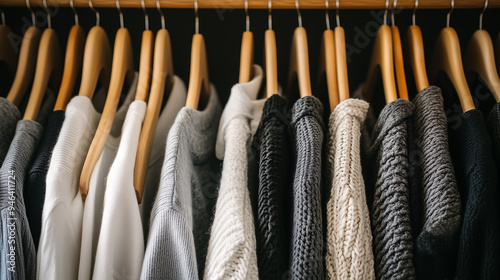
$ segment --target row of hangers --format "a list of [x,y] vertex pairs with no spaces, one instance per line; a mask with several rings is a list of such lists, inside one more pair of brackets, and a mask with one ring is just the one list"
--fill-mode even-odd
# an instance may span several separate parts
[[[20,104],[32,80],[33,84],[24,118],[35,121],[49,83],[59,90],[54,110],[64,110],[70,99],[81,69],[81,81],[78,95],[92,98],[98,83],[108,89],[106,100],[101,118],[82,170],[79,183],[83,201],[87,194],[90,177],[109,136],[122,89],[132,82],[134,69],[130,32],[124,26],[123,16],[118,0],[116,6],[120,16],[120,27],[116,33],[113,53],[105,30],[99,26],[100,15],[89,0],[89,6],[96,14],[96,25],[91,28],[86,38],[82,27],[78,25],[78,15],[71,0],[70,5],[75,15],[75,24],[69,32],[63,73],[57,35],[51,27],[50,16],[45,0],[43,6],[47,12],[48,28],[41,32],[34,24],[34,14],[27,0],[26,5],[31,12],[33,25],[25,31],[17,63],[13,48],[7,39],[10,29],[4,24],[0,25],[0,60],[15,70],[14,82],[6,98],[16,105]],[[145,14],[145,28],[142,37],[136,100],[148,101],[147,111],[140,135],[134,174],[134,186],[139,204],[142,199],[148,164],[162,102],[172,85],[174,73],[169,33],[165,28],[165,20],[158,1],[156,6],[161,16],[161,29],[154,35],[149,28],[149,20],[143,1],[140,2]],[[422,35],[420,29],[415,23],[415,12],[418,6],[417,0],[412,17],[413,23],[408,29],[405,42],[406,48],[404,59],[399,31],[392,16],[392,26],[386,25],[390,0],[386,0],[384,22],[377,34],[368,70],[364,96],[372,97],[372,90],[377,79],[382,78],[386,104],[400,98],[409,99],[405,76],[405,62],[411,67],[418,92],[429,86],[426,69]],[[340,102],[349,98],[348,77],[344,29],[340,26],[339,13],[339,1],[336,0],[336,26],[333,31],[330,27],[328,1],[325,1],[326,29],[323,34],[320,52],[319,77],[325,76],[331,111]],[[447,16],[447,25],[441,32],[435,46],[430,75],[435,80],[439,72],[444,72],[450,79],[458,94],[464,112],[475,108],[464,72],[458,38],[454,29],[448,26],[455,3],[451,0],[451,8]],[[486,82],[497,102],[500,102],[500,82],[496,68],[493,44],[489,35],[482,27],[482,16],[488,4],[486,0],[480,19],[480,28],[473,35],[467,48],[465,66],[468,72],[480,75]],[[199,33],[198,2],[194,0],[195,22],[195,33],[192,39],[190,76],[186,106],[197,109],[208,102],[210,87],[206,49],[203,35]],[[312,95],[309,66],[307,34],[302,22],[298,0],[294,0],[298,16],[298,26],[294,31],[290,55],[289,84],[297,79],[300,97]],[[268,28],[265,32],[264,65],[266,76],[266,89],[268,97],[278,93],[276,36],[272,28],[272,1],[268,1]],[[246,29],[243,33],[241,47],[239,83],[251,81],[254,47],[248,12],[248,1],[245,1]],[[500,62],[500,36],[497,42],[497,63]],[[397,0],[393,1],[393,9],[397,4]]]

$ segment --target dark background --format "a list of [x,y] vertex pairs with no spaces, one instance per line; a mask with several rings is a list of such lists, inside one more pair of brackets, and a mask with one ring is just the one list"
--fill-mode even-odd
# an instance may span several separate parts
[[[245,15],[243,10],[229,9],[203,9],[199,11],[200,23],[200,31],[204,36],[206,41],[210,76],[211,81],[217,88],[223,102],[227,101],[231,86],[238,81],[241,36],[245,28]],[[351,92],[364,81],[377,28],[381,23],[383,10],[340,10],[340,21],[345,30],[348,56],[349,83]],[[167,28],[171,35],[175,72],[188,84],[189,75],[191,41],[194,31],[194,11],[189,9],[171,9],[163,8]],[[279,83],[286,89],[290,46],[293,32],[297,24],[297,14],[295,10],[273,10],[273,26],[277,39]],[[314,89],[316,85],[318,57],[322,33],[325,29],[325,10],[302,10],[303,24],[308,33],[309,52],[310,56],[311,81]],[[416,20],[422,31],[428,66],[434,44],[440,30],[445,27],[447,10],[418,10]],[[467,43],[474,31],[478,29],[480,9],[470,10],[455,9],[452,14],[450,26],[456,28],[464,54]],[[138,69],[141,38],[141,34],[144,27],[144,14],[141,8],[123,8],[125,27],[129,28],[132,39],[136,69]],[[254,33],[255,45],[255,63],[262,65],[264,32],[267,28],[267,10],[250,10],[251,29]],[[74,22],[73,12],[70,8],[50,7],[52,14],[52,26],[57,31],[62,49],[64,50],[68,33]],[[27,8],[2,7],[6,17],[6,23],[18,36],[22,36],[23,32],[31,23],[31,17]],[[117,10],[112,8],[99,8],[101,19],[101,25],[107,31],[111,44],[119,25],[119,15]],[[488,9],[484,16],[483,25],[495,41],[500,30],[499,9]],[[403,44],[407,27],[411,24],[412,10],[398,10],[395,16],[396,25],[399,27]],[[95,24],[95,14],[88,8],[77,8],[81,24],[86,32]],[[151,30],[155,31],[160,28],[160,18],[156,9],[148,9]],[[39,7],[35,7],[38,28],[47,26],[44,10]],[[335,10],[330,10],[331,27],[335,27]],[[411,76],[407,71],[407,79]]]

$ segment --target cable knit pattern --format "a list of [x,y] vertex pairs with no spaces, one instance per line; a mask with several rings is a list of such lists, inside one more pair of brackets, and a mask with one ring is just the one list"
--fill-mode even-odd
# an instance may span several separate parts
[[372,210],[372,223],[373,247],[375,262],[376,279],[415,279],[415,273],[413,263],[413,245],[410,218],[408,170],[407,133],[407,119],[412,116],[413,106],[408,100],[398,99],[386,105],[382,110],[375,125],[371,139],[372,146],[366,153],[368,164],[375,164],[374,172],[375,177],[374,186],[366,186],[374,190]]
[[287,205],[288,197],[291,191],[290,148],[288,133],[288,120],[285,100],[276,93],[265,102],[261,121],[254,137],[252,145],[258,166],[258,207],[256,236],[257,240],[259,279],[268,280],[282,279],[288,269],[289,253],[289,231],[288,221],[289,211]]
[[416,261],[417,276],[422,279],[442,279],[447,277],[446,272],[447,262],[450,258],[449,254],[452,249],[456,247],[457,236],[461,220],[461,203],[451,157],[449,152],[446,116],[443,107],[443,98],[438,87],[432,86],[425,89],[414,98],[414,117],[416,140],[418,148],[418,162],[420,162],[421,192],[423,212],[423,225],[416,239],[415,249],[417,262]]
[[319,100],[312,96],[306,96],[296,102],[292,110],[292,121],[290,128],[294,142],[296,162],[293,186],[293,220],[290,277],[292,279],[324,279],[323,235],[322,224],[321,195],[321,154],[323,142],[323,127],[322,119],[323,109]]
[[361,126],[366,116],[369,106],[367,102],[357,99],[347,99],[338,104],[330,116],[327,151],[328,157],[326,173],[330,180],[328,184],[331,189],[331,194],[327,206],[327,245],[326,266],[328,279],[375,279],[369,211],[366,200],[365,189],[361,168],[360,147]]

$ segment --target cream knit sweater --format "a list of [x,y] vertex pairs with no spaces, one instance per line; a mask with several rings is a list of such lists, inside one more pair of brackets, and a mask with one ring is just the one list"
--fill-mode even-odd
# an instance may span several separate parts
[[372,249],[372,239],[369,213],[366,200],[365,189],[361,166],[360,153],[360,146],[361,126],[366,117],[369,105],[366,101],[355,99],[347,99],[338,104],[330,116],[327,152],[328,156],[326,172],[331,193],[327,206],[327,248],[326,263],[328,279],[374,279],[374,261]]

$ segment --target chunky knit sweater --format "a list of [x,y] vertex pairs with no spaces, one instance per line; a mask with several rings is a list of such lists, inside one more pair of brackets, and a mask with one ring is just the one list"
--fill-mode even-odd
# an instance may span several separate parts
[[322,216],[321,203],[321,166],[323,139],[322,105],[318,99],[312,96],[300,98],[294,105],[292,111],[292,121],[290,125],[291,136],[294,140],[295,158],[295,168],[293,186],[293,219],[290,264],[290,279],[324,279],[324,266]]
[[19,110],[15,105],[6,99],[0,96],[0,159],[0,165],[2,164],[5,157],[8,151],[11,142],[14,136],[16,128],[17,123],[21,118]]
[[260,124],[254,137],[252,147],[258,166],[258,203],[256,221],[256,231],[259,278],[265,280],[282,279],[288,270],[290,233],[289,222],[290,213],[288,203],[291,190],[291,182],[290,145],[288,134],[288,128],[289,124],[285,100],[277,94],[270,97],[265,103]]
[[327,242],[326,265],[328,279],[375,279],[372,245],[372,237],[368,207],[366,202],[365,187],[361,168],[360,145],[361,128],[369,106],[367,102],[357,99],[347,99],[338,104],[330,115],[327,150],[327,159],[325,174],[328,178],[327,184],[331,191],[327,206]]
[[416,210],[422,213],[422,224],[416,229],[418,233],[415,237],[415,261],[416,271],[418,279],[443,279],[448,277],[449,260],[452,259],[451,250],[457,246],[457,240],[461,218],[461,203],[451,157],[449,152],[446,117],[443,107],[443,98],[438,87],[432,86],[425,89],[414,98],[414,118],[416,142],[419,151],[412,159],[419,163],[421,184],[419,196],[423,198],[421,208]]
[[386,105],[382,110],[374,126],[372,136],[368,135],[371,127],[365,127],[363,134],[364,141],[363,164],[365,179],[368,191],[373,194],[373,204],[371,209],[373,245],[376,279],[415,279],[415,272],[413,262],[413,248],[409,197],[407,135],[407,120],[412,117],[413,106],[408,100],[398,99]]

